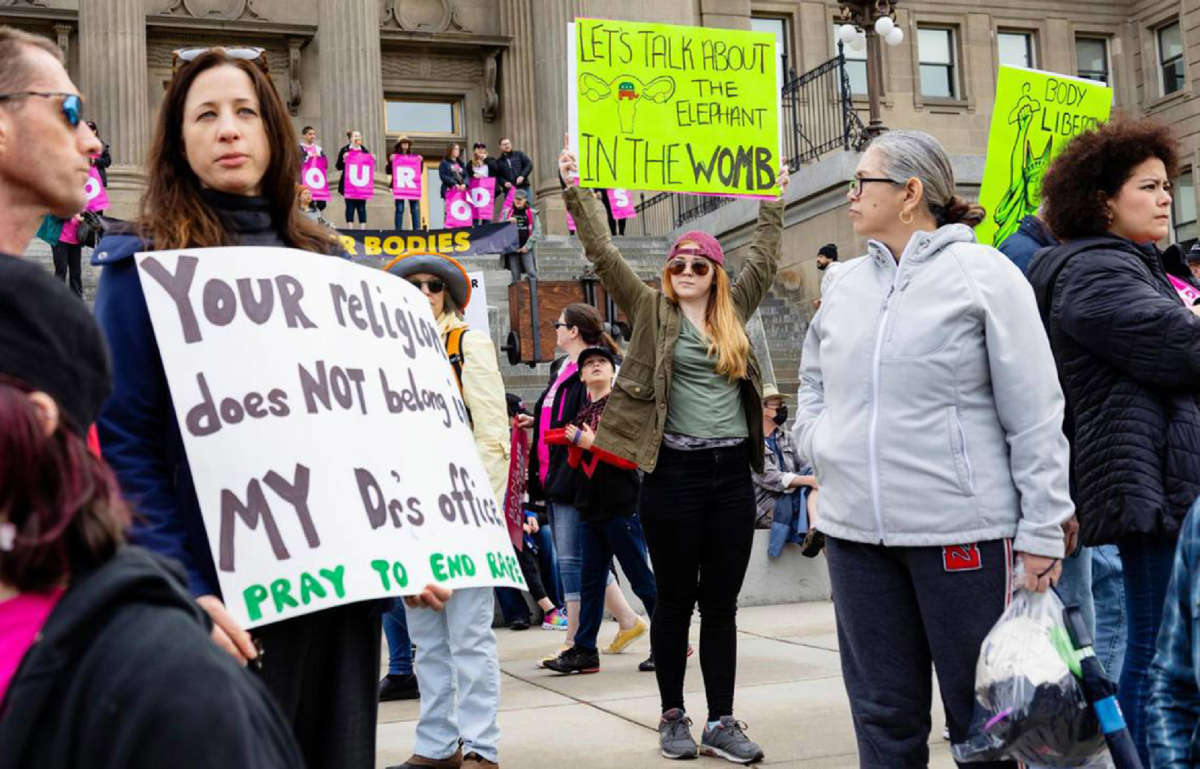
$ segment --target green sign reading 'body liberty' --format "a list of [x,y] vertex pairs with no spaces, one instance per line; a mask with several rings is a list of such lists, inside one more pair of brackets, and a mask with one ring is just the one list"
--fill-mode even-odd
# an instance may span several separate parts
[[1112,90],[1100,83],[1049,72],[1001,66],[998,74],[996,96],[990,129],[986,164],[980,195],[980,203],[989,215],[975,230],[979,242],[998,246],[1015,231],[1025,216],[1035,213],[1040,205],[1042,180],[1052,160],[1070,139],[1108,120],[1113,98]]
[[779,103],[780,85],[775,38],[770,33],[594,19],[578,19],[568,26],[570,137],[578,159],[582,186],[750,196],[775,196],[780,144]]

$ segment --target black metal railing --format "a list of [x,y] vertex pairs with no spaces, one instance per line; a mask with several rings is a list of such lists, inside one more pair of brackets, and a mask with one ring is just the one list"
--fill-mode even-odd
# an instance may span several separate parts
[[[798,76],[792,69],[781,91],[783,148],[790,172],[796,172],[801,164],[814,161],[834,150],[861,150],[869,138],[864,125],[854,108],[849,78],[839,44],[839,55]],[[637,207],[643,235],[666,234],[688,222],[733,202],[735,198],[668,193],[660,193],[649,197],[643,196]]]

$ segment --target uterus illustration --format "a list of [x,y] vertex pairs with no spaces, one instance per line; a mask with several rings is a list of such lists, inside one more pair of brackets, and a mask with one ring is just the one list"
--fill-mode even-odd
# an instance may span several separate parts
[[634,133],[634,126],[638,105],[643,99],[658,104],[664,103],[674,95],[676,87],[674,79],[669,76],[660,76],[646,83],[635,76],[622,74],[608,82],[594,74],[585,72],[580,75],[580,88],[585,98],[592,102],[599,102],[609,98],[615,102],[621,133],[628,134]]

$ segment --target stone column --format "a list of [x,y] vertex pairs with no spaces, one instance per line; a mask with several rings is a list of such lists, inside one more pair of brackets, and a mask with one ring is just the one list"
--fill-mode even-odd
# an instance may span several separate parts
[[380,40],[380,14],[377,0],[340,0],[319,3],[319,24],[317,36],[322,122],[320,141],[329,157],[332,178],[339,176],[333,167],[338,149],[345,144],[345,130],[356,129],[362,131],[364,143],[376,158],[376,179],[387,185],[385,132]]
[[557,173],[557,159],[562,146],[562,136],[568,129],[566,74],[567,69],[566,24],[581,14],[581,0],[533,0],[534,17],[536,21],[533,31],[534,86],[537,112],[537,134],[540,139],[533,157],[537,206],[542,213],[542,225],[552,234],[566,234],[564,210]]
[[535,117],[535,72],[534,68],[535,28],[532,0],[500,0],[500,33],[512,37],[512,44],[502,56],[500,89],[504,132],[513,142],[515,147],[527,152],[539,167],[535,168],[535,186],[541,177],[541,158],[538,152],[541,142]]
[[110,145],[114,165],[109,174],[111,187],[123,187],[121,180],[136,176],[146,158],[149,142],[149,112],[147,94],[147,66],[146,21],[143,0],[88,0],[79,4],[79,24],[80,88],[85,100],[85,115],[97,123],[102,136]]

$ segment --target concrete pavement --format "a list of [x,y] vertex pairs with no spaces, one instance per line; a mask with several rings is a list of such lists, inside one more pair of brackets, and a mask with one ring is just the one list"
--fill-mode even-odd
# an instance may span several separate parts
[[[561,677],[534,667],[540,657],[562,643],[564,633],[534,629],[522,632],[497,629],[502,671],[500,764],[508,769],[568,765],[571,769],[660,767],[670,769],[734,766],[719,759],[701,757],[698,763],[680,763],[660,758],[657,749],[658,698],[653,674],[637,672],[637,664],[648,654],[648,640],[643,636],[622,655],[601,657],[602,672],[593,675]],[[848,704],[841,679],[832,605],[824,601],[739,609],[739,664],[735,714],[749,724],[748,735],[763,746],[766,756],[763,766],[815,769],[855,769],[858,765]],[[411,754],[418,702],[382,703],[379,713],[377,766],[381,768],[402,762]],[[688,708],[697,722],[694,733],[698,741],[705,710],[700,667],[696,656],[690,660],[685,690]],[[940,737],[944,719],[935,693],[930,768],[953,769],[947,745]],[[616,623],[607,622],[600,635],[602,646],[615,634]],[[692,644],[698,644],[698,623],[693,623]]]

